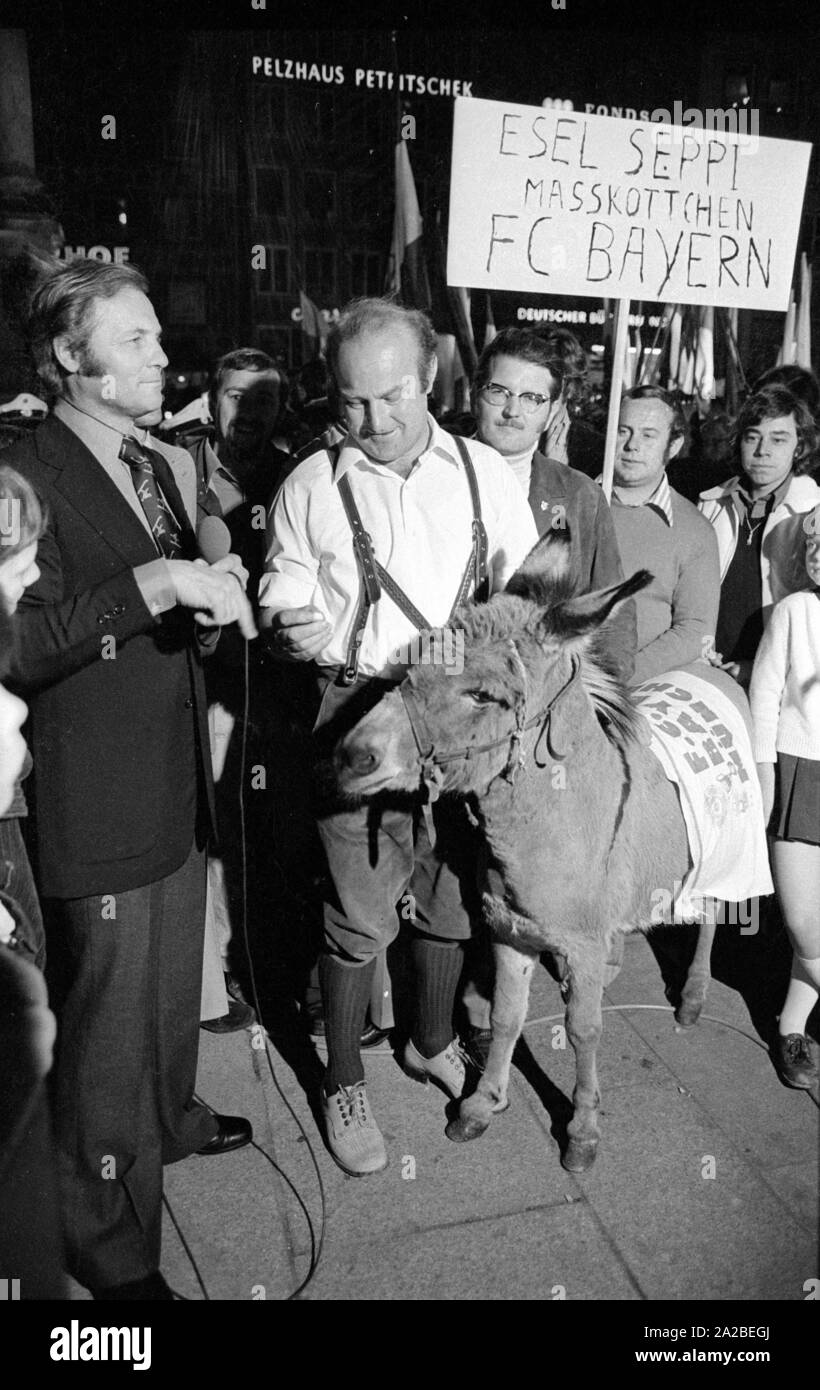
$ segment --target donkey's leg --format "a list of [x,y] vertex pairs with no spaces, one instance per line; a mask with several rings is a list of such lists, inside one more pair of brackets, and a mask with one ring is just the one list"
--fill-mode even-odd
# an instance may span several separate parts
[[571,984],[566,1017],[567,1034],[574,1049],[576,1060],[576,1082],[573,1098],[574,1115],[568,1126],[569,1143],[561,1164],[571,1172],[584,1172],[594,1161],[599,1140],[598,1113],[600,1098],[598,1086],[596,1056],[602,1029],[602,999],[604,964],[602,942],[597,956],[584,959],[580,967],[570,960]]
[[537,954],[496,942],[494,948],[496,971],[491,1018],[492,1038],[488,1061],[475,1092],[461,1101],[458,1116],[446,1126],[448,1138],[461,1142],[476,1138],[487,1129],[492,1115],[508,1108],[507,1093],[512,1055],[526,1019],[530,984]]
[[699,928],[695,952],[688,971],[680,1002],[675,1014],[676,1021],[680,1026],[687,1027],[696,1024],[705,1002],[711,975],[711,955],[716,926],[717,904],[709,898],[706,903],[706,915]]

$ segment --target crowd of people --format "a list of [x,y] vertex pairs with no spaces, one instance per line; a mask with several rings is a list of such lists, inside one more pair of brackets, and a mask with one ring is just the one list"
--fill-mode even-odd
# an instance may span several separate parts
[[[773,1061],[785,1085],[810,1089],[818,1078],[806,1029],[820,986],[820,494],[815,479],[818,391],[812,373],[786,368],[755,385],[719,448],[680,473],[684,426],[677,399],[654,384],[628,390],[621,401],[611,504],[600,487],[604,437],[576,413],[585,354],[572,333],[503,329],[481,353],[468,412],[451,420],[430,409],[436,371],[436,336],[425,314],[384,299],[359,299],[344,308],[327,341],[327,394],[297,408],[283,368],[254,347],[230,352],[213,366],[209,426],[167,442],[159,428],[166,357],[146,282],[136,268],[76,260],[45,276],[31,300],[30,343],[51,410],[44,424],[2,453],[0,580],[0,831],[5,878],[0,890],[3,1083],[9,1087],[0,1164],[0,1202],[18,1211],[5,1239],[17,1252],[42,1230],[30,1283],[36,1297],[64,1296],[63,1268],[99,1299],[171,1300],[160,1266],[162,1167],[194,1153],[214,1157],[251,1142],[248,1120],[214,1113],[193,1097],[200,1027],[222,1034],[257,1022],[243,986],[247,899],[265,909],[260,866],[267,856],[285,867],[292,935],[304,938],[298,988],[302,1026],[328,1053],[318,1104],[327,1148],[342,1170],[357,1177],[384,1169],[388,1151],[368,1098],[361,1052],[394,1032],[403,1069],[458,1099],[485,1065],[491,1037],[492,963],[478,908],[485,864],[477,828],[459,802],[383,798],[378,808],[340,804],[324,771],[335,740],[404,675],[398,656],[415,632],[444,627],[460,603],[500,592],[545,531],[566,530],[576,591],[603,589],[644,568],[653,582],[612,617],[606,638],[612,670],[630,687],[693,664],[721,667],[748,692],[780,909],[793,950],[791,981],[772,1039]],[[409,960],[405,1028],[397,1027],[388,954],[403,926]],[[38,1171],[38,1202],[20,1197],[20,1173]]]

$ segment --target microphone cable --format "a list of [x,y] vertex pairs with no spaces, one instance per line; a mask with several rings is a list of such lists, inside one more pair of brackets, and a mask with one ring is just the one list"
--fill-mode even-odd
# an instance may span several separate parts
[[239,802],[242,878],[242,930],[249,971],[254,1006],[257,1016],[257,1027],[265,1041],[265,1056],[272,1081],[277,1092],[296,1125],[306,1145],[316,1176],[320,1199],[320,1218],[318,1239],[311,1219],[304,1202],[291,1181],[273,1160],[268,1158],[294,1193],[305,1216],[310,1237],[311,1249],[308,1271],[298,1287],[290,1293],[285,1301],[291,1301],[299,1297],[314,1277],[324,1248],[327,1216],[326,1194],[318,1161],[309,1135],[282,1088],[272,1061],[270,1040],[263,1024],[255,971],[250,947],[247,905],[247,854],[245,800],[245,783],[247,756],[247,739],[250,709],[249,641],[244,639],[244,701],[240,761]]
[[[320,1201],[320,1216],[317,1230],[306,1203],[295,1184],[277,1162],[255,1141],[251,1141],[251,1147],[261,1154],[291,1191],[304,1216],[310,1240],[310,1253],[307,1273],[298,1285],[283,1301],[297,1300],[314,1278],[323,1253],[327,1221],[327,1201],[325,1188],[315,1150],[310,1137],[280,1084],[272,1059],[270,1039],[263,1023],[255,970],[250,944],[248,925],[248,890],[245,782],[247,763],[247,740],[250,715],[250,671],[249,642],[247,637],[244,641],[243,675],[244,683],[238,795],[240,837],[242,937],[247,958],[253,1004],[257,1019],[250,1029],[252,1037],[262,1036],[268,1070],[276,1091],[295,1124],[308,1151],[316,1176]],[[167,1198],[163,1194],[163,1203],[187,1256],[206,1301],[211,1299],[196,1259]],[[193,1097],[214,1114],[213,1107],[195,1092]]]

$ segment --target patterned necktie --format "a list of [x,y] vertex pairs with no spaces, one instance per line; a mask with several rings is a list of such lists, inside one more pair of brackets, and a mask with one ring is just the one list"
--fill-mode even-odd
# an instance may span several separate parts
[[131,469],[133,484],[159,552],[167,559],[179,558],[182,553],[182,535],[180,526],[162,493],[155,472],[155,460],[164,465],[165,461],[154,451],[140,444],[135,438],[125,436],[118,455]]

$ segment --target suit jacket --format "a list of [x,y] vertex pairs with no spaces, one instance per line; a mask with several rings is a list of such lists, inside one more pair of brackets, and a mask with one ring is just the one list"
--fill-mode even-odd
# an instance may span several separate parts
[[[568,525],[571,548],[571,562],[580,593],[608,587],[623,580],[624,576],[614,526],[608,505],[600,487],[574,468],[556,462],[537,451],[533,457],[528,498],[540,536],[552,528]],[[637,639],[635,600],[629,600],[610,619],[606,628],[606,648],[622,679],[628,681],[633,673]]]
[[[177,607],[155,619],[144,601],[132,571],[158,557],[148,534],[89,450],[62,422],[53,417],[3,457],[33,484],[47,509],[47,526],[38,548],[39,581],[23,595],[18,611],[18,644],[11,680],[30,704],[36,808],[36,851],[42,895],[69,898],[124,891],[161,879],[185,862],[199,817],[200,840],[213,816],[213,795],[200,645],[192,615]],[[171,476],[162,480],[168,501],[185,528],[186,545],[195,544],[184,503]]]

